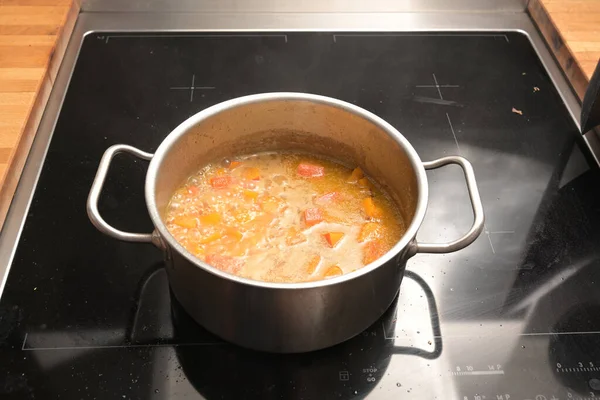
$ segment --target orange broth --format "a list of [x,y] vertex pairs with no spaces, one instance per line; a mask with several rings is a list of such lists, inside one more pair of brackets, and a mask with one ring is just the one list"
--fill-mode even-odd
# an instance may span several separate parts
[[359,168],[351,169],[337,162],[308,155],[295,153],[260,153],[206,165],[193,175],[174,193],[167,209],[166,220],[167,228],[179,243],[198,258],[223,271],[254,280],[274,282],[303,282],[330,278],[354,271],[378,259],[396,244],[404,233],[405,227],[397,207],[388,195],[378,188]]

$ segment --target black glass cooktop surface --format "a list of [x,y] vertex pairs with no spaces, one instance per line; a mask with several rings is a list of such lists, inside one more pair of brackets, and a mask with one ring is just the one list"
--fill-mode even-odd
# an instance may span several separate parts
[[[397,399],[540,400],[600,397],[600,175],[590,161],[577,128],[526,36],[516,33],[425,34],[252,33],[88,34],[84,40],[0,301],[0,399]],[[475,169],[486,213],[485,231],[476,242],[464,250],[449,255],[418,255],[411,259],[397,300],[383,318],[362,334],[334,348],[301,355],[273,355],[251,352],[223,342],[194,323],[170,296],[161,253],[151,245],[123,243],[104,236],[91,225],[85,211],[86,198],[101,156],[108,146],[122,142],[152,152],[177,124],[204,108],[238,96],[269,91],[298,91],[332,96],[360,106],[386,119],[410,140],[424,161],[458,153],[470,160]],[[472,216],[462,172],[455,166],[428,172],[430,191],[429,210],[417,238],[426,242],[455,240],[470,227]],[[153,229],[144,205],[143,185],[147,164],[123,155],[113,164],[99,205],[109,223],[132,232],[149,232]]]

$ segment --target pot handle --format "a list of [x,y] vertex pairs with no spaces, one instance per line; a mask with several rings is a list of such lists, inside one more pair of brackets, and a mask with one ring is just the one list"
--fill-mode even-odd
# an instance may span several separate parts
[[116,239],[131,242],[142,242],[153,243],[153,233],[145,234],[125,232],[117,229],[107,223],[100,214],[98,208],[98,200],[111,163],[114,156],[122,152],[126,152],[145,160],[152,160],[153,154],[145,152],[128,145],[119,144],[109,147],[102,156],[97,172],[91,187],[87,201],[87,214],[93,225],[101,232]]
[[457,164],[463,169],[474,215],[474,221],[469,231],[462,237],[454,241],[446,243],[415,243],[416,248],[414,253],[450,253],[464,248],[474,242],[483,230],[484,226],[484,212],[473,168],[470,162],[461,156],[450,156],[427,162],[423,162],[423,166],[427,170],[439,168],[449,164]]

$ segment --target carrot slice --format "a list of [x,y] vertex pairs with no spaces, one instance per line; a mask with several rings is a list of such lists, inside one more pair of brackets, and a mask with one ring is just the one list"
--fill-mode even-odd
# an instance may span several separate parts
[[306,272],[310,275],[312,275],[316,270],[318,266],[321,261],[321,257],[318,255],[317,255],[312,258],[311,259],[307,265],[306,270]]
[[359,233],[358,238],[358,242],[363,242],[369,240],[378,239],[382,232],[382,228],[381,224],[373,222],[368,222],[363,224]]
[[364,174],[362,170],[358,167],[352,171],[350,178],[350,182],[356,182],[360,179],[364,177]]
[[213,225],[218,224],[221,220],[221,216],[219,213],[215,212],[213,213],[212,213],[200,216],[200,220],[201,224],[206,225]]
[[230,170],[231,169],[235,169],[235,168],[240,166],[243,163],[239,161],[231,161],[229,165]]
[[330,247],[335,247],[338,242],[344,237],[344,233],[340,232],[330,232],[323,235]]
[[334,266],[329,267],[324,274],[324,278],[331,278],[333,277],[342,275],[343,273],[342,269],[337,265],[332,265]]
[[218,176],[210,178],[210,183],[213,188],[224,188],[230,185],[232,181],[232,180],[231,176]]
[[213,254],[206,256],[206,262],[212,266],[216,268],[225,272],[231,273],[235,273],[239,271],[243,265],[243,261],[232,257]]
[[310,227],[315,225],[324,220],[320,209],[318,208],[309,208],[304,211],[304,221],[307,226]]
[[382,210],[374,204],[373,199],[370,197],[363,199],[363,207],[365,212],[368,217],[373,218],[380,218],[382,215]]
[[244,170],[244,171],[243,175],[245,179],[250,180],[259,180],[260,178],[260,172],[259,168],[253,167],[249,167]]
[[302,176],[305,177],[320,177],[324,176],[324,167],[318,165],[305,163],[300,163],[297,168],[297,173]]
[[197,223],[196,218],[189,216],[178,216],[174,218],[173,223],[184,228],[186,228],[191,229],[196,227]]
[[366,265],[376,260],[385,254],[385,249],[382,242],[378,240],[374,240],[366,243],[364,247],[363,259],[363,263]]

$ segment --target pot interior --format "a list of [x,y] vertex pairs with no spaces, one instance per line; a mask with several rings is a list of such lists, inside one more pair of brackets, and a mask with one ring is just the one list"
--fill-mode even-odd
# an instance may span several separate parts
[[242,98],[219,104],[195,115],[179,126],[161,145],[152,162],[158,164],[154,171],[155,179],[154,195],[159,215],[163,218],[169,201],[173,193],[190,175],[209,162],[229,157],[266,151],[289,150],[306,152],[335,159],[353,167],[358,165],[393,197],[400,209],[407,229],[415,217],[419,196],[417,172],[415,166],[420,161],[413,150],[408,150],[400,143],[410,146],[393,128],[382,121],[371,120],[368,113],[342,102],[317,96],[311,97],[305,95],[301,97],[260,95]]

